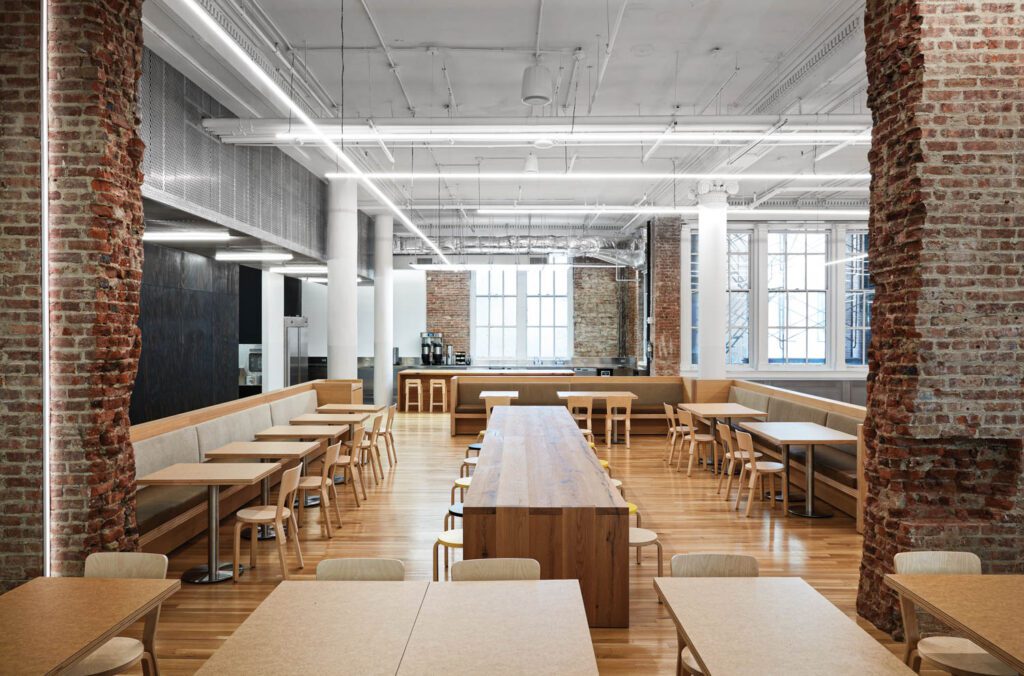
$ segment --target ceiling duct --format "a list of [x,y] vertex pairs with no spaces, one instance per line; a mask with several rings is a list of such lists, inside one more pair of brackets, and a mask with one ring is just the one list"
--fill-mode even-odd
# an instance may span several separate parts
[[[615,239],[600,237],[566,237],[544,236],[519,237],[513,236],[486,236],[462,238],[453,237],[440,239],[438,245],[448,255],[497,255],[520,256],[545,256],[552,253],[566,254],[573,258],[588,257],[616,265],[634,268],[643,267],[645,263],[645,248],[641,230],[638,237]],[[431,253],[421,241],[408,237],[398,237],[395,242],[394,255],[423,256]]]

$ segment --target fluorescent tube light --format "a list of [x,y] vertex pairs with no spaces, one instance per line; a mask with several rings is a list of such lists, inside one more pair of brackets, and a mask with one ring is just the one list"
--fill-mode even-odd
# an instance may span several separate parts
[[194,242],[227,241],[231,239],[230,233],[223,231],[152,231],[143,233],[143,241],[186,242]]
[[306,282],[327,285],[329,279],[325,277],[305,277],[301,280]]
[[[681,207],[637,206],[595,206],[589,207],[582,206],[578,207],[539,207],[485,208],[477,210],[478,215],[550,215],[558,216],[571,215],[635,214],[658,215],[693,215],[699,213],[699,208],[694,206]],[[867,218],[870,211],[857,209],[802,208],[782,209],[752,209],[741,207],[729,207],[728,211],[732,214],[775,216],[817,216]]]
[[314,275],[327,274],[328,270],[327,265],[297,265],[291,266],[270,267],[269,272],[278,274],[291,275]]
[[251,252],[229,251],[221,251],[216,253],[215,259],[219,261],[288,261],[294,258],[293,254],[288,253],[268,252]]
[[838,259],[826,262],[825,265],[834,265],[842,263],[865,259],[868,258],[868,254],[864,253],[866,254],[862,254],[840,259]]
[[357,174],[343,173],[326,173],[326,178],[351,178],[364,177],[371,180],[452,180],[493,181],[497,180],[520,181],[614,181],[635,180],[644,181],[681,180],[752,180],[775,181],[790,180],[794,181],[811,180],[817,181],[832,180],[870,180],[870,174],[802,174],[796,173],[756,174],[752,173],[738,174],[714,173],[703,174],[631,172],[589,172],[557,173],[497,172],[487,173],[465,172],[380,172]]

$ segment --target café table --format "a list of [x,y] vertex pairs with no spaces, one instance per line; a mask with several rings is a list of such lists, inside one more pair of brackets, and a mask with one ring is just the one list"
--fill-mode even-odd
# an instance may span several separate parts
[[[0,672],[12,675],[56,674],[68,669],[139,620],[145,618],[146,626],[144,637],[154,636],[160,603],[180,589],[181,583],[175,579],[121,579],[66,577],[38,577],[0,596]],[[146,645],[153,655],[153,645]],[[144,645],[151,639],[143,638]]]
[[886,574],[886,584],[908,600],[1011,666],[1019,672],[1024,673],[1024,628],[1020,625],[1024,614],[1024,575],[906,575]]
[[362,426],[374,415],[367,412],[347,412],[345,413],[309,413],[300,415],[290,420],[290,425],[346,425],[351,427]]
[[244,486],[253,485],[276,472],[282,466],[277,463],[237,463],[205,462],[173,464],[136,480],[139,485],[203,485],[207,487],[208,497],[208,564],[187,570],[182,576],[183,581],[198,584],[216,583],[232,579],[231,562],[219,562],[219,491],[222,486]]
[[680,578],[654,578],[655,589],[676,624],[681,649],[688,646],[705,674],[786,674],[790,676],[863,676],[911,676],[915,673],[891,652],[802,579],[793,577],[719,578]]
[[519,395],[518,391],[508,390],[485,390],[480,392],[479,398],[484,401],[486,417],[489,422],[491,410],[496,406],[506,406],[510,405],[512,400],[518,399]]
[[807,450],[805,462],[806,484],[806,498],[803,508],[796,506],[790,507],[789,514],[810,518],[830,518],[833,514],[815,510],[814,505],[814,445],[819,444],[848,444],[857,442],[857,437],[816,423],[800,422],[741,422],[740,426],[755,435],[766,439],[782,448],[786,485],[789,486],[790,466],[789,458],[791,445],[807,445]]
[[[318,441],[324,450],[330,445],[338,443],[347,432],[351,429],[349,425],[300,424],[272,426],[255,434],[255,440],[260,441],[300,441],[313,440]],[[304,502],[304,507],[314,507],[320,505],[320,498],[316,495],[307,495]],[[308,467],[308,455],[303,461],[303,474],[306,474]]]
[[[634,393],[626,391],[558,391],[556,394],[559,399],[567,400],[571,397],[579,397],[590,398],[596,400],[606,400],[611,397],[624,397],[634,400],[639,397]],[[620,443],[618,439],[618,425],[617,421],[613,421],[612,432],[612,443]]]
[[[318,441],[294,442],[269,442],[263,441],[247,442],[237,441],[204,453],[207,459],[223,461],[258,459],[262,462],[280,461],[282,465],[294,460],[304,461],[311,454],[317,451],[321,446]],[[258,539],[262,541],[276,538],[273,526],[268,524],[259,524]],[[262,504],[269,505],[270,475],[261,481],[261,496]],[[243,537],[249,537],[249,530],[244,530]]]
[[325,404],[317,407],[317,413],[361,413],[380,414],[386,410],[389,406],[382,404],[374,404],[370,403],[360,404],[336,404]]
[[[687,411],[699,418],[709,421],[712,435],[716,438],[715,444],[720,446],[717,427],[720,419],[728,420],[738,418],[762,418],[767,416],[766,412],[756,410],[737,403],[725,402],[721,403],[689,403],[679,404],[679,408]],[[717,472],[719,468],[714,466],[713,471]],[[724,452],[722,456],[724,463]]]

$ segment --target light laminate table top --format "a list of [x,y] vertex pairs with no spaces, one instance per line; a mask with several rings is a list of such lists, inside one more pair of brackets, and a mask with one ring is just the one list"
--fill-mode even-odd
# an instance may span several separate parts
[[138,485],[197,485],[218,486],[251,485],[274,473],[282,466],[278,463],[241,463],[210,462],[206,463],[180,463],[169,466],[137,479]]
[[857,437],[819,424],[807,422],[741,422],[740,426],[757,436],[765,438],[777,445],[816,444],[834,444],[857,443]]
[[888,585],[946,624],[960,632],[1020,672],[1024,673],[1024,630],[1021,623],[1024,616],[1024,575],[890,575],[884,576]]
[[180,581],[173,579],[121,579],[54,577],[38,577],[0,597],[0,669],[5,674],[44,674],[55,673],[76,663],[148,613],[181,587]]
[[315,441],[311,442],[302,441],[294,442],[255,441],[250,442],[236,441],[205,453],[205,458],[218,460],[237,459],[275,459],[285,461],[300,459],[320,449],[320,443]]
[[635,393],[626,391],[559,391],[556,393],[559,399],[567,399],[571,397],[587,397],[595,399],[606,399],[612,397],[622,397],[632,399],[637,399],[638,397]]
[[653,585],[706,674],[719,675],[744,674],[786,674],[790,676],[864,676],[911,676],[914,672],[891,652],[802,579],[793,577],[760,577],[756,578],[656,578]]
[[333,404],[327,404],[317,407],[317,413],[365,413],[378,414],[384,412],[388,406],[381,404],[341,404],[335,403]]
[[766,412],[756,410],[737,403],[685,403],[679,405],[679,408],[688,411],[693,414],[703,418],[721,418],[754,417],[763,417],[768,416]]
[[349,412],[347,413],[309,413],[300,415],[290,420],[290,425],[364,425],[373,415],[366,412]]
[[338,439],[349,429],[349,425],[277,425],[261,431],[255,434],[256,440],[288,440],[311,439]]
[[479,399],[498,398],[518,399],[520,392],[512,390],[505,391],[497,390],[485,390],[480,393]]

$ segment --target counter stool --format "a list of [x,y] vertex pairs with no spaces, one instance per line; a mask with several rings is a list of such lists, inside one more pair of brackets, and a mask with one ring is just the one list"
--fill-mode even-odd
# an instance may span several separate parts
[[475,470],[478,463],[479,457],[469,457],[465,458],[460,469],[460,477],[466,477],[470,476],[470,470]]
[[414,390],[416,394],[416,399],[415,403],[417,412],[422,412],[422,408],[423,398],[421,382],[418,378],[407,378],[405,381],[405,412],[408,413],[410,409],[411,399],[411,394]]
[[463,503],[457,502],[450,506],[448,511],[445,516],[444,521],[444,530],[446,531],[451,530],[454,526],[454,518],[463,518]]
[[444,532],[437,536],[433,549],[433,581],[439,581],[438,558],[438,548],[444,546],[444,561],[445,577],[447,580],[449,565],[449,549],[463,549],[463,529],[452,529]]
[[[433,412],[436,405],[440,405],[442,413],[447,411],[447,381],[443,379],[431,379],[429,382],[430,397],[429,412]],[[440,389],[440,402],[435,402],[435,393]]]
[[465,493],[470,487],[472,479],[471,477],[461,477],[456,479],[451,490],[451,497],[450,504],[455,504],[455,491],[460,489],[460,499],[464,499]]
[[636,547],[636,556],[637,564],[641,565],[641,551],[644,546],[655,545],[657,549],[658,562],[657,560],[658,577],[663,577],[663,549],[656,532],[647,529],[630,527],[629,530],[629,547]]
[[[610,464],[608,460],[602,459],[598,456],[599,465],[600,463],[601,468],[607,472],[610,477]],[[591,441],[589,445],[597,456],[597,448],[595,442]]]

